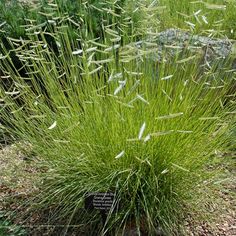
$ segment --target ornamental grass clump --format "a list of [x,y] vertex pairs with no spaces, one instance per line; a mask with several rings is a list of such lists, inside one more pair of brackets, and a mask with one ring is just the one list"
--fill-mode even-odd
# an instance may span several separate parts
[[[85,196],[92,192],[111,192],[115,193],[114,207],[109,211],[104,225],[98,224],[101,220],[96,211],[88,215],[83,213],[82,217],[100,236],[110,232],[114,235],[125,232],[129,226],[135,227],[138,234],[145,233],[153,236],[160,226],[166,234],[173,234],[179,231],[184,217],[194,209],[201,210],[201,205],[194,203],[207,200],[202,192],[214,183],[217,173],[208,167],[214,165],[214,156],[217,151],[225,152],[232,147],[231,131],[235,123],[235,103],[228,91],[234,80],[234,71],[229,68],[217,70],[217,65],[202,69],[201,58],[194,57],[190,60],[183,60],[191,55],[179,54],[170,62],[164,60],[158,62],[148,56],[153,53],[153,48],[137,47],[132,42],[133,38],[127,36],[125,28],[116,28],[116,24],[104,24],[103,38],[86,38],[85,31],[77,31],[78,37],[76,41],[69,37],[67,20],[59,23],[55,22],[51,35],[56,40],[57,52],[53,51],[47,43],[46,36],[39,26],[28,26],[29,39],[8,39],[12,46],[12,50],[24,64],[25,75],[23,76],[16,70],[7,51],[1,57],[0,67],[4,74],[3,79],[7,82],[1,85],[1,117],[4,128],[18,139],[31,144],[33,153],[41,159],[46,167],[39,195],[33,200],[36,207],[55,209],[54,222],[65,219],[68,226],[78,216],[84,205]],[[130,44],[121,44],[122,36]],[[115,204],[119,205],[118,211]]]

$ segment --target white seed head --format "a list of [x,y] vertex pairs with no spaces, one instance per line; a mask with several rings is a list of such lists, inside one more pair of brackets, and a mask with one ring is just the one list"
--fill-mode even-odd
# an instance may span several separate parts
[[118,159],[122,157],[125,153],[124,149],[123,151],[122,151],[117,155],[116,155],[115,159]]
[[146,127],[146,123],[144,122],[140,129],[138,137],[139,140],[141,140],[145,129]]
[[149,133],[144,139],[144,142],[146,142],[150,140],[151,136]]
[[55,128],[57,124],[57,121],[54,121],[52,125],[48,128],[50,130]]
[[74,51],[73,50],[72,55],[78,55],[82,54],[83,50],[79,49],[79,50]]

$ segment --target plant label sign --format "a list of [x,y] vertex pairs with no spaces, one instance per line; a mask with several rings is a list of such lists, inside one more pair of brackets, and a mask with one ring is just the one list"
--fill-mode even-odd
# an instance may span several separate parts
[[115,195],[114,193],[108,192],[104,193],[100,192],[94,193],[94,192],[92,193],[88,193],[86,197],[85,198],[85,209],[90,210],[97,209],[95,210],[105,211],[109,211],[113,206],[114,208],[114,203]]

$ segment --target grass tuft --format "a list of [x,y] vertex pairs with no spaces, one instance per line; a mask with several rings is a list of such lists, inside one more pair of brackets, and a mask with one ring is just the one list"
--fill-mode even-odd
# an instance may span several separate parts
[[[47,170],[43,177],[41,192],[35,201],[37,207],[47,208],[52,206],[59,212],[52,218],[66,218],[69,225],[84,206],[84,198],[88,192],[115,192],[117,201],[121,205],[119,213],[113,207],[109,213],[105,225],[98,228],[102,234],[114,229],[115,235],[132,225],[140,232],[146,232],[152,236],[160,226],[166,234],[171,235],[179,231],[185,215],[195,209],[194,200],[201,199],[207,201],[198,189],[203,189],[212,184],[218,173],[209,169],[214,162],[215,153],[230,150],[233,146],[231,131],[235,128],[235,102],[233,98],[235,91],[229,94],[231,86],[234,81],[235,72],[226,66],[219,70],[218,65],[202,69],[201,58],[193,57],[192,61],[183,60],[193,55],[180,54],[171,62],[157,62],[149,57],[151,51],[143,47],[138,48],[132,44],[135,38],[127,32],[126,27],[134,33],[131,22],[117,23],[116,9],[101,8],[109,17],[102,24],[101,38],[89,33],[91,21],[87,19],[85,27],[81,26],[81,20],[77,22],[68,17],[38,25],[26,25],[25,29],[29,38],[25,40],[8,38],[11,48],[10,54],[4,46],[0,67],[3,72],[6,82],[1,84],[1,117],[5,129],[16,137],[31,144],[34,153],[42,159]],[[15,53],[23,65],[24,74],[22,75],[11,60],[11,52]],[[71,37],[70,24],[78,25],[78,31],[74,33],[77,38]],[[53,49],[47,40],[48,33],[55,43]],[[96,224],[99,219],[90,217],[87,222]],[[50,32],[42,31],[45,24]],[[114,25],[108,20],[114,18]]]

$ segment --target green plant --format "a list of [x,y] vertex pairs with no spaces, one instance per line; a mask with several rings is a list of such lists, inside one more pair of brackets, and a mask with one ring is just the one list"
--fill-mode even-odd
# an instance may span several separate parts
[[[27,4],[23,5],[15,0],[7,1],[5,0],[0,2],[0,10],[2,14],[0,17],[0,25],[1,29],[0,34],[1,39],[0,50],[0,55],[7,53],[11,58],[14,70],[18,74],[23,77],[27,76],[24,67],[24,63],[12,48],[12,42],[10,43],[9,39],[11,38],[15,39],[13,44],[17,44],[21,38],[24,40],[33,40],[38,37],[33,35],[41,33],[36,31],[39,29],[44,32],[43,37],[45,44],[53,51],[58,54],[59,47],[60,35],[55,36],[50,33],[55,31],[57,27],[66,24],[67,26],[66,32],[69,38],[75,42],[77,47],[81,47],[81,42],[90,38],[100,38],[99,42],[107,41],[103,37],[104,26],[118,22],[114,28],[117,32],[115,36],[113,30],[109,33],[114,35],[112,43],[118,42],[125,43],[125,40],[119,38],[119,30],[126,30],[124,35],[128,35],[133,38],[136,38],[142,32],[133,32],[131,27],[133,15],[136,15],[136,19],[141,19],[142,17],[141,11],[132,14],[132,11],[135,6],[130,3],[125,4],[125,1],[79,1],[71,0],[63,1],[59,0],[55,1],[40,1],[31,9]],[[12,86],[13,82],[10,78],[3,78],[8,76],[3,67],[0,71],[1,80],[0,82],[5,89],[9,89]],[[5,142],[5,136],[8,136],[5,131],[0,125],[1,134],[0,139]],[[39,84],[43,83],[39,77],[37,80]],[[125,6],[128,10],[121,8]],[[128,29],[124,28],[124,25],[129,28]],[[42,40],[40,35],[38,40]],[[113,38],[111,34],[109,38]],[[76,42],[77,39],[81,40]],[[12,138],[6,138],[10,140]]]
[[0,236],[26,236],[27,234],[26,230],[21,227],[21,226],[13,224],[12,222],[6,219],[6,214],[4,212],[0,211]]
[[[48,32],[43,32],[41,24],[26,26],[29,38],[25,40],[10,39],[11,50],[21,59],[27,76],[21,76],[11,59],[7,50],[3,48],[0,67],[7,77],[14,81],[9,88],[2,86],[0,93],[2,99],[1,112],[2,119],[9,124],[5,128],[16,137],[32,144],[33,152],[42,158],[47,169],[39,196],[34,200],[37,207],[47,208],[52,206],[58,211],[54,220],[67,218],[68,225],[76,217],[84,202],[85,195],[89,192],[101,192],[112,191],[116,193],[116,201],[120,202],[122,207],[118,213],[111,210],[104,227],[99,229],[102,235],[114,227],[116,232],[125,230],[131,222],[136,227],[138,232],[145,231],[152,235],[160,225],[167,234],[174,234],[179,228],[185,215],[192,210],[196,199],[207,201],[198,189],[208,188],[217,174],[213,171],[209,171],[208,167],[214,160],[213,156],[216,150],[224,151],[231,148],[231,131],[235,124],[235,104],[228,95],[229,87],[234,81],[234,72],[228,68],[219,69],[217,64],[204,71],[201,70],[200,58],[185,54],[177,55],[170,63],[164,60],[157,62],[148,56],[154,51],[144,47],[139,48],[133,45],[135,38],[126,31],[127,25],[133,27],[131,22],[123,22],[117,30],[117,23],[103,22],[102,29],[103,38],[93,38],[97,35],[88,32],[89,26],[76,31],[77,39],[72,38],[68,24],[78,24],[62,17],[49,27],[51,37],[56,41],[57,51],[51,50],[46,39]],[[114,14],[114,10],[110,11],[106,10],[109,17]],[[93,218],[88,219],[88,223],[99,219]],[[84,25],[91,23],[88,18]]]
[[[80,0],[67,0],[65,1],[61,0],[47,1],[43,0],[35,1],[36,3],[32,5],[28,4],[22,4],[15,0],[3,0],[0,4],[0,9],[1,13],[0,20],[1,37],[5,36],[17,38],[23,37],[28,39],[27,32],[23,26],[29,24],[33,21],[37,24],[44,24],[46,31],[48,25],[52,24],[59,17],[63,17],[71,23],[70,25],[71,29],[75,29],[79,26],[73,23],[77,21],[80,26],[86,27],[87,32],[95,35],[98,37],[102,37],[101,33],[103,21],[107,24],[111,24],[115,21],[121,24],[126,16],[130,21],[134,20],[135,24],[139,24],[142,17],[139,10],[138,13],[132,13],[136,6],[140,5],[131,1],[128,2],[124,0],[114,1],[115,0],[107,1],[102,1],[92,0],[88,1]],[[123,12],[127,13],[125,17]],[[110,13],[106,12],[110,10]]]
[[19,37],[23,35],[24,31],[22,27],[19,27],[19,25],[23,25],[25,22],[24,23],[24,18],[27,14],[26,8],[22,6],[18,4],[20,3],[16,0],[8,1],[4,0],[0,2],[0,10],[1,14],[0,19],[0,23],[1,27],[0,28],[0,33],[1,37],[3,37],[3,33],[8,33],[6,34],[15,37]]
[[[117,52],[109,43],[110,31],[104,32],[107,44],[90,39],[81,42],[82,48],[78,49],[75,42],[68,37],[65,23],[64,27],[59,27],[53,36],[58,40],[58,55],[45,46],[44,33],[32,36],[32,40],[24,42],[13,50],[25,63],[25,69],[30,77],[24,78],[20,76],[7,56],[2,59],[2,68],[9,73],[15,84],[8,91],[1,90],[4,103],[1,109],[3,119],[11,119],[11,126],[7,129],[19,138],[32,144],[33,151],[44,160],[49,170],[46,174],[38,204],[43,207],[53,205],[59,210],[58,218],[69,217],[68,225],[83,204],[87,192],[115,191],[117,201],[122,203],[121,213],[109,214],[103,233],[117,224],[117,230],[124,229],[129,221],[134,221],[138,230],[147,230],[151,235],[159,225],[168,233],[173,232],[187,211],[185,206],[193,202],[198,195],[196,190],[205,186],[205,181],[210,181],[211,174],[207,169],[216,150],[228,150],[230,143],[230,132],[234,117],[233,103],[227,102],[228,87],[232,80],[232,71],[217,70],[217,66],[213,67],[206,73],[199,73],[199,64],[197,58],[191,62],[177,58],[171,63],[160,63],[156,66],[148,56],[149,51],[144,48],[138,49],[129,45],[122,48]],[[40,77],[42,84],[36,82]]]
[[187,29],[199,34],[213,35],[217,37],[223,37],[227,36],[229,38],[234,39],[236,38],[235,25],[235,21],[236,17],[235,13],[236,7],[234,1],[217,0],[195,1],[197,2],[185,0],[177,2],[173,0],[160,0],[159,3],[164,9],[160,8],[159,11],[160,12],[159,17],[160,25],[161,29],[176,27],[184,29]]

